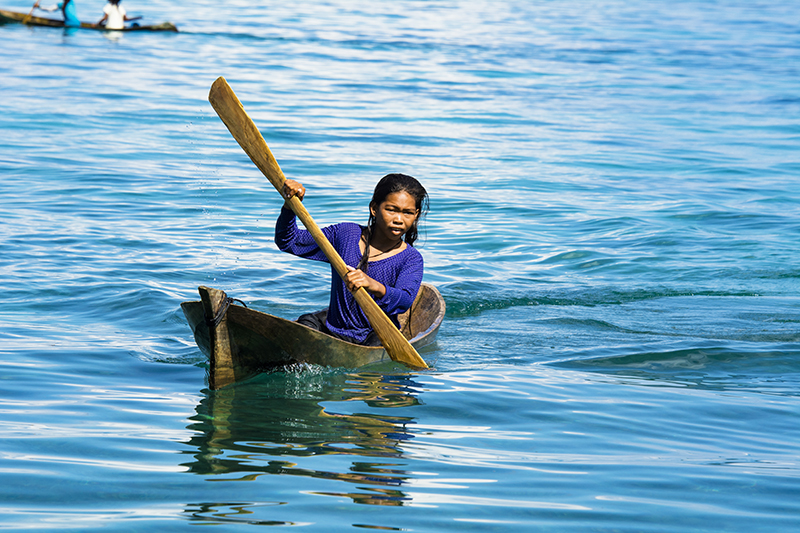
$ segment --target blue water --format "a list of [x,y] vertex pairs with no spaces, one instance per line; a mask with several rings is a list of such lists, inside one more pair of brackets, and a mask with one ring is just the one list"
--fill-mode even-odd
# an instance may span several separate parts
[[[174,22],[179,34],[120,34],[0,25],[0,415],[0,529],[178,531],[202,525],[225,531],[272,525],[327,532],[372,529],[406,531],[776,532],[800,528],[800,167],[800,8],[795,1],[477,1],[173,2],[138,0],[125,6],[145,23]],[[370,192],[379,177],[392,170],[412,174],[424,183],[433,197],[420,248],[426,260],[425,280],[438,285],[449,306],[437,343],[421,352],[434,369],[415,373],[394,365],[366,371],[312,367],[265,375],[216,392],[208,391],[205,362],[178,307],[203,284],[220,288],[258,309],[290,319],[327,303],[327,268],[277,252],[271,234],[281,201],[227,132],[206,100],[216,77],[225,75],[264,134],[285,173],[308,186],[306,205],[321,225],[347,220],[365,223]],[[103,1],[78,3],[81,20],[99,20]],[[31,2],[7,0],[0,8],[28,12]]]

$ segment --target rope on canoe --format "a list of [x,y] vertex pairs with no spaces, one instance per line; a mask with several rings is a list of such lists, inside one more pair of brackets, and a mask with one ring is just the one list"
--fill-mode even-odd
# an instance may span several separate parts
[[216,314],[213,318],[205,318],[207,324],[210,328],[214,328],[218,326],[225,316],[230,306],[233,302],[237,302],[246,308],[248,306],[241,300],[237,299],[226,296]]

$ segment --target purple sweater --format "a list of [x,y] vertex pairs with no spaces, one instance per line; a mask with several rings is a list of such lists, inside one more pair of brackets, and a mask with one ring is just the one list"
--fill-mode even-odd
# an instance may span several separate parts
[[[386,286],[386,294],[381,298],[375,298],[376,302],[399,328],[397,315],[407,310],[412,304],[421,284],[423,273],[423,259],[419,251],[408,245],[404,251],[385,259],[368,263],[367,275]],[[330,301],[326,324],[332,332],[352,338],[357,343],[363,342],[372,330],[368,320],[336,271],[331,267],[332,272]],[[275,241],[280,250],[308,259],[329,262],[308,231],[298,228],[295,214],[283,206],[275,227]],[[354,223],[342,223],[322,228],[322,232],[347,264],[356,268],[362,256],[359,246],[363,227]]]

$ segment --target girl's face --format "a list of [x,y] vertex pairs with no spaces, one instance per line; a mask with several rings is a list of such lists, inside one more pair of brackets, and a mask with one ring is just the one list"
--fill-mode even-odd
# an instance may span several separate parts
[[414,197],[404,191],[400,191],[386,196],[385,200],[376,206],[371,204],[370,211],[376,220],[376,230],[384,238],[390,241],[399,241],[411,227],[417,219],[419,214]]

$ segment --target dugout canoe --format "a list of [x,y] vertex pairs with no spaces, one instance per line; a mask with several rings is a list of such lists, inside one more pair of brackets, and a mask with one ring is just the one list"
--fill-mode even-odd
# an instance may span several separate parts
[[[358,368],[368,364],[391,360],[383,347],[367,347],[340,340],[300,324],[249,308],[228,297],[224,291],[202,286],[198,288],[202,301],[182,302],[181,307],[199,348],[210,359],[209,383],[210,389],[218,389],[256,374],[292,364],[303,363],[335,367]],[[434,342],[445,313],[445,303],[438,290],[432,285],[423,283],[411,309],[399,316],[401,331],[413,346],[418,349]]]
[[[42,17],[30,16],[26,13],[21,13],[4,10],[0,10],[0,23],[17,22],[33,26],[59,27],[61,28],[65,27],[63,20],[59,20]],[[104,31],[120,31],[124,32],[137,31],[155,31],[178,32],[177,27],[170,22],[166,22],[154,25],[142,25],[134,24],[121,29],[114,30],[108,29],[105,26],[92,23],[82,22],[80,28]]]

